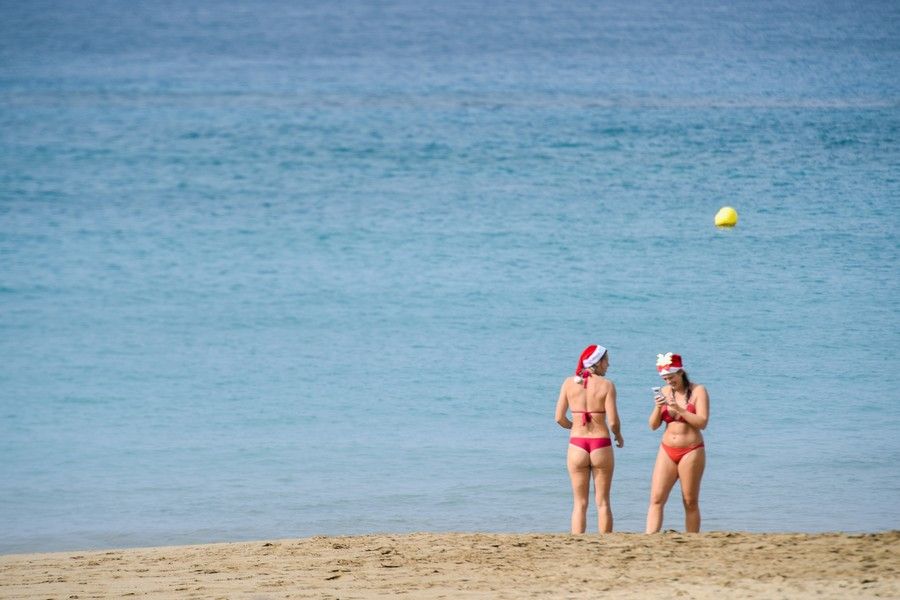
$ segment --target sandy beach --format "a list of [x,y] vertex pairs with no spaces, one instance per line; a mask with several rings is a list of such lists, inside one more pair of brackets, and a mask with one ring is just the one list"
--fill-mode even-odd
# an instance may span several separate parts
[[290,598],[382,598],[400,594],[412,598],[596,598],[602,594],[614,594],[616,598],[900,598],[900,531],[869,534],[757,534],[718,532],[689,535],[671,532],[654,536],[626,534],[572,536],[564,534],[415,534],[336,537],[101,551],[0,556],[0,597],[9,599],[166,598],[246,598],[256,600]]

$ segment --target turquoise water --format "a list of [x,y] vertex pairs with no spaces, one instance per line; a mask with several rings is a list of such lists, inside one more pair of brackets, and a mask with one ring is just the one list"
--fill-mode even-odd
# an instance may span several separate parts
[[[894,374],[898,337],[898,203],[900,191],[900,11],[894,3],[693,3],[675,7],[649,3],[491,4],[213,2],[123,4],[109,1],[80,5],[58,2],[0,3],[0,449],[0,553],[397,531],[566,531],[570,507],[565,432],[552,421],[559,385],[589,342],[609,346],[626,444],[618,453],[612,500],[617,530],[641,531],[659,433],[647,430],[656,352],[681,352],[692,378],[707,385],[712,399],[702,500],[704,528],[758,531],[866,531],[896,528],[900,481]],[[738,208],[739,227],[718,231],[711,221],[723,204]],[[684,526],[676,492],[663,527]]]

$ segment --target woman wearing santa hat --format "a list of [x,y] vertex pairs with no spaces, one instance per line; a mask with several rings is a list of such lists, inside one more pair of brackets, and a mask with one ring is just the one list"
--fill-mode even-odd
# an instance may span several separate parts
[[[614,383],[604,377],[609,365],[609,352],[603,346],[591,345],[582,352],[573,377],[567,378],[562,384],[556,409],[556,420],[559,425],[571,430],[567,456],[567,464],[573,491],[573,507],[571,519],[571,533],[584,533],[586,528],[586,515],[589,499],[590,479],[594,478],[595,496],[598,513],[598,531],[611,533],[613,524],[609,498],[614,466],[614,458],[610,438],[611,429],[618,447],[622,447],[624,442],[620,432],[620,423],[616,406],[616,389]],[[572,421],[567,416],[567,410],[572,413]]]
[[704,386],[690,382],[680,355],[668,353],[657,355],[657,371],[666,383],[654,397],[655,405],[649,418],[650,429],[657,430],[664,421],[666,426],[652,476],[650,500],[646,524],[646,533],[656,533],[661,529],[665,504],[676,480],[680,479],[685,515],[685,532],[698,532],[700,528],[699,491],[705,464],[705,449],[701,430],[706,428],[709,417],[709,398]]

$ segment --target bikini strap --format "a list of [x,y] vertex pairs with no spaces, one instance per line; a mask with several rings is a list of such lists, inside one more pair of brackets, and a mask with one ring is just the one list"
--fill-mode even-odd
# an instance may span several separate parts
[[587,381],[592,375],[590,368],[583,367],[576,372],[575,381],[576,383],[581,384],[584,389],[588,388],[587,387]]
[[584,379],[584,383],[583,387],[584,391],[585,409],[582,414],[582,425],[585,426],[592,421],[591,414],[589,410],[587,394],[587,388],[588,378],[592,374],[589,367],[583,370],[587,371],[587,375]]
[[585,403],[585,411],[578,411],[572,410],[573,414],[582,413],[582,425],[586,425],[587,423],[592,422],[591,414],[605,414],[605,410],[601,411],[589,411],[586,387],[587,387],[587,381],[585,378],[584,383],[584,387],[585,391],[584,395]]

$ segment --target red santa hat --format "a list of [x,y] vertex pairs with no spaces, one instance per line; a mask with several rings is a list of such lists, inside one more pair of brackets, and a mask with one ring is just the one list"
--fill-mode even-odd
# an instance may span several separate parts
[[657,355],[657,369],[660,376],[671,374],[683,370],[682,356],[670,352],[669,353]]
[[600,345],[589,345],[581,354],[575,372],[575,379],[576,383],[583,383],[586,388],[587,380],[591,375],[589,368],[600,362],[600,361],[607,352],[606,348]]

